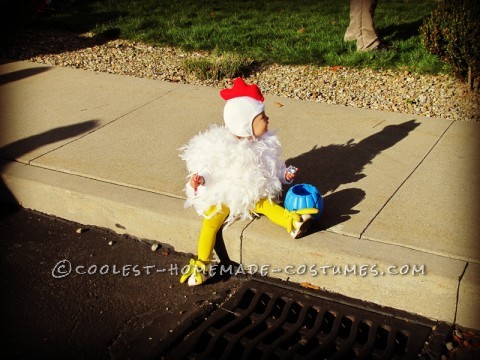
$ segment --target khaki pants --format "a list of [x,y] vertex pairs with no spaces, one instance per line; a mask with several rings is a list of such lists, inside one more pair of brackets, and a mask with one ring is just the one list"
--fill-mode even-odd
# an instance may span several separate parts
[[368,51],[376,48],[381,44],[377,34],[374,23],[374,14],[378,1],[376,0],[350,0],[350,23],[346,31],[344,38],[345,41],[352,41],[356,39],[357,51]]

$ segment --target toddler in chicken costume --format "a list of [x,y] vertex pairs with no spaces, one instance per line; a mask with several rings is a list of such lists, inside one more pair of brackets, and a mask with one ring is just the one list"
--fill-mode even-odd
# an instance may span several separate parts
[[225,126],[211,125],[209,129],[195,136],[181,149],[181,158],[185,161],[189,176],[189,181],[186,186],[186,208],[193,205],[199,215],[204,216],[198,244],[198,260],[192,259],[180,279],[181,284],[187,281],[190,286],[202,284],[207,280],[209,267],[217,233],[224,224],[227,226],[237,219],[243,220],[252,219],[252,213],[265,215],[271,221],[285,228],[295,240],[306,233],[313,220],[312,214],[316,214],[318,209],[303,209],[297,212],[290,212],[274,202],[282,192],[282,184],[291,184],[295,176],[295,171],[288,171],[284,163],[280,158],[281,146],[276,136],[268,131],[269,119],[265,113],[264,98],[256,84],[248,85],[239,77],[234,81],[232,89],[223,89],[220,94],[226,102],[224,109],[224,120]]

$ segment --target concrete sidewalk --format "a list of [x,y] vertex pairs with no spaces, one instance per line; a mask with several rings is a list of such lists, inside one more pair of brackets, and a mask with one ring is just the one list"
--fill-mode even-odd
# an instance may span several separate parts
[[[480,317],[478,313],[480,266],[479,230],[476,224],[479,214],[480,172],[475,161],[479,151],[480,124],[337,106],[266,96],[266,108],[271,120],[270,129],[277,129],[287,163],[297,165],[301,170],[298,181],[316,185],[324,195],[325,213],[310,236],[294,241],[283,230],[263,218],[249,223],[237,222],[223,233],[225,247],[231,259],[251,268],[269,266],[269,275],[324,288],[329,291],[480,330]],[[215,88],[175,84],[30,63],[4,61],[0,66],[0,162],[2,199],[15,200],[25,207],[85,224],[98,226],[171,245],[176,251],[196,253],[197,238],[201,220],[192,209],[183,209],[186,171],[178,150],[187,140],[213,123],[221,123],[224,102]]]

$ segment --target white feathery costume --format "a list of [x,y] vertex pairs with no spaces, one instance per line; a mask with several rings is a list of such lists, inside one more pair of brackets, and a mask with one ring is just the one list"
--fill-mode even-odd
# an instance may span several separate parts
[[219,210],[222,204],[226,205],[231,211],[225,223],[229,224],[238,218],[243,220],[251,218],[251,212],[255,209],[255,205],[258,200],[266,198],[276,200],[281,193],[284,181],[286,168],[284,163],[280,159],[281,146],[276,136],[269,132],[261,137],[254,139],[238,139],[228,128],[213,125],[208,130],[193,137],[182,149],[181,158],[186,161],[187,168],[190,174],[198,173],[205,178],[205,185],[198,188],[197,193],[187,182],[187,196],[186,207],[193,205],[199,215],[203,215],[214,204]]

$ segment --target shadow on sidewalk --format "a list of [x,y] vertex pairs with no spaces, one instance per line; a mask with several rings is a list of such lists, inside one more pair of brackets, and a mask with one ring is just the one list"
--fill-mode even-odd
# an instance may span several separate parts
[[[26,154],[45,145],[75,137],[88,132],[97,127],[98,121],[96,120],[90,120],[81,123],[55,128],[42,133],[25,138],[0,147],[0,175],[6,164],[1,160],[14,161],[21,156]],[[4,182],[3,177],[0,176],[0,203],[8,203],[18,205],[18,201]]]
[[[0,74],[0,86],[9,83],[42,73],[51,69],[53,67],[49,67],[43,66],[44,67],[39,67],[23,69],[14,71],[8,73]],[[0,61],[0,65],[4,64],[6,62],[4,61]]]
[[324,213],[317,223],[315,231],[323,230],[344,222],[350,219],[352,215],[359,212],[353,209],[365,198],[366,194],[363,189],[352,187],[336,191],[340,186],[355,183],[366,176],[363,172],[366,165],[372,163],[373,159],[383,151],[393,146],[408,136],[410,132],[420,125],[414,119],[398,125],[389,125],[385,127],[381,131],[366,138],[357,143],[352,139],[345,144],[336,144],[320,147],[315,146],[312,150],[286,161],[287,165],[291,164],[297,166],[300,170],[296,179],[295,184],[308,183],[317,187],[324,196]]

